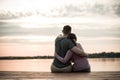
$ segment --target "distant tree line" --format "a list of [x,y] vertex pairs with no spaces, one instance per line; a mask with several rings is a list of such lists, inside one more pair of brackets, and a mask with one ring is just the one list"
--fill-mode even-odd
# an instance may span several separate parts
[[113,52],[107,52],[109,53],[104,52],[100,52],[102,53],[97,53],[89,54],[88,57],[91,58],[120,58],[120,52],[115,52],[117,53]]
[[[113,52],[106,52],[108,53],[104,52],[100,52],[102,53],[96,53],[88,54],[88,58],[120,58],[120,52],[115,52],[117,53]],[[24,59],[53,59],[55,57],[53,56],[9,56],[5,57],[0,57],[0,60],[8,60],[21,59],[21,60]]]
[[55,57],[51,56],[9,56],[5,57],[0,57],[0,60],[8,60],[21,59],[21,60],[24,59],[53,59]]

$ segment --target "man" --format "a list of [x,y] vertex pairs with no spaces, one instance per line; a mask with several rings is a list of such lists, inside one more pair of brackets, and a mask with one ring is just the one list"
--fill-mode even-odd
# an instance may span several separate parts
[[[68,25],[66,25],[64,26],[62,31],[63,35],[62,37],[57,37],[55,41],[55,52],[60,56],[64,58],[64,57],[66,54],[68,50],[70,50],[77,54],[81,56],[87,56],[87,54],[86,54],[81,50],[75,46],[75,45],[72,41],[67,38],[67,37],[71,32],[71,27]],[[51,66],[51,71],[54,72],[71,72],[72,70],[72,66],[70,60],[66,63],[64,63],[60,62],[57,58],[54,58],[54,60]]]

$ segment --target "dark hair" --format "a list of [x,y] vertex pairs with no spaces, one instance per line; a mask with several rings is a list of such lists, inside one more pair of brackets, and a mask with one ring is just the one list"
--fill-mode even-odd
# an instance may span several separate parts
[[62,34],[67,34],[71,33],[71,26],[67,25],[66,24],[63,28],[62,32],[64,33]]
[[70,33],[67,38],[70,39],[76,46],[76,41],[75,43],[74,38],[77,42],[77,38],[75,34],[74,33]]

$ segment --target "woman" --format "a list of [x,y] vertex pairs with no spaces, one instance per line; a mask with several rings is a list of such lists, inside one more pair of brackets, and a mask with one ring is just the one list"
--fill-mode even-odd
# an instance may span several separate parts
[[[55,52],[55,57],[63,63],[65,63],[70,60],[74,63],[73,64],[72,71],[75,72],[90,72],[90,67],[89,63],[87,59],[87,56],[82,57],[76,54],[69,50],[66,54],[67,55],[63,58],[61,57],[56,53]],[[67,38],[71,40],[72,40],[72,41],[76,46],[84,51],[81,45],[79,44],[81,43],[76,43],[77,39],[75,34],[71,33],[70,33]]]

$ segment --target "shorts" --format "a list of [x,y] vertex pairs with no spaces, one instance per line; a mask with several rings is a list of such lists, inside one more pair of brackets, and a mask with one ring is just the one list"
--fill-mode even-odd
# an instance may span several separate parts
[[67,73],[72,72],[72,65],[67,66],[62,68],[59,68],[52,64],[51,67],[51,72],[54,73]]

